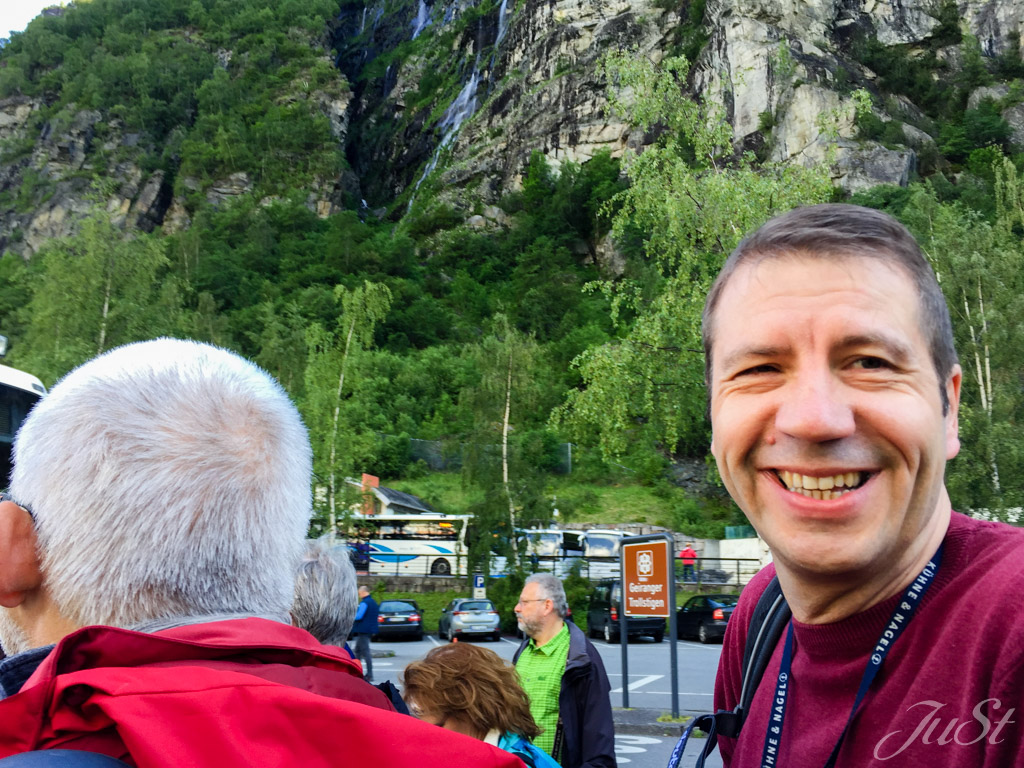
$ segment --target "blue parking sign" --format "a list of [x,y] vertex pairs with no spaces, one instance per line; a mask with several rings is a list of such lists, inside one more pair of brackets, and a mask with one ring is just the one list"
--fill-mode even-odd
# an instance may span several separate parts
[[473,583],[474,589],[483,589],[485,585],[484,580],[484,575],[477,572],[474,576],[474,581]]

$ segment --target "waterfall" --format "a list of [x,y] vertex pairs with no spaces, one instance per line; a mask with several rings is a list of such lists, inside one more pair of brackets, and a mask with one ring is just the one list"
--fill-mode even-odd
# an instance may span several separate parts
[[367,8],[368,7],[364,6],[362,11],[361,24],[360,22],[359,34],[362,34],[364,32],[365,26]]
[[506,17],[508,0],[502,0],[499,10],[498,17],[498,32],[494,45],[495,49],[499,46],[507,31],[507,21]]
[[429,23],[429,8],[424,0],[419,0],[417,15],[414,21],[412,39],[415,39]]
[[439,123],[442,135],[441,141],[435,150],[423,173],[415,185],[413,193],[408,204],[407,211],[411,209],[417,189],[436,167],[442,152],[453,143],[463,122],[473,114],[476,108],[476,95],[480,77],[477,61],[474,66],[470,77],[444,115]]

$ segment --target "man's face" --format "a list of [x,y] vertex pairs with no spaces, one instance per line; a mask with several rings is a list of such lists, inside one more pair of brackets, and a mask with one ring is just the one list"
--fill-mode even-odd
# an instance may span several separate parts
[[780,568],[812,575],[898,574],[907,560],[921,556],[912,544],[926,539],[945,523],[943,481],[945,461],[958,453],[956,410],[959,402],[960,367],[943,384],[950,399],[949,414],[943,417],[938,379],[919,320],[919,305],[912,282],[904,272],[873,258],[855,257],[833,260],[786,257],[769,259],[736,270],[723,293],[714,316],[711,410],[713,430],[712,451],[728,490],[770,547]]
[[525,585],[521,593],[520,600],[515,607],[516,616],[519,629],[527,636],[534,637],[542,630],[551,611],[551,601],[544,598],[540,586],[536,583],[530,583]]

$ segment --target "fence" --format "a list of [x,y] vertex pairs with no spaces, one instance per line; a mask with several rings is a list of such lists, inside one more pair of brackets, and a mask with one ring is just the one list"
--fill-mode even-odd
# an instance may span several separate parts
[[[351,555],[358,571],[384,576],[437,577],[465,577],[470,571],[483,570],[479,565],[471,567],[467,553],[441,553],[425,545],[422,549],[403,547],[400,553],[372,552],[372,565],[369,557],[352,552]],[[763,565],[756,558],[695,558],[695,565],[688,568],[678,560],[674,561],[677,587],[699,591],[710,588],[745,586]],[[556,556],[534,557],[525,554],[521,559],[521,566],[526,573],[551,572],[563,579],[578,567],[581,576],[592,581],[608,578],[618,578],[620,574],[618,559],[602,559],[573,556]],[[508,563],[504,557],[491,556],[490,577],[502,577],[508,574]]]

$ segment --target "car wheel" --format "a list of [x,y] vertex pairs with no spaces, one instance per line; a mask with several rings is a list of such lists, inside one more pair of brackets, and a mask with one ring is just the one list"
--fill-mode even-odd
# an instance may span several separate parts
[[492,637],[493,641],[497,642],[501,642],[502,636],[500,632],[495,632]]
[[424,638],[424,632],[420,632],[415,635],[415,640],[418,641],[422,641]]
[[698,627],[698,638],[701,643],[707,644],[711,642],[711,638],[706,626],[701,622]]
[[431,575],[436,575],[447,576],[451,574],[451,565],[446,559],[440,558],[431,563]]
[[440,640],[444,640],[445,638],[444,634],[442,629],[439,628],[438,633],[438,639]]
[[654,642],[660,644],[663,640],[664,636],[664,632],[665,631],[661,630],[654,633],[653,636]]
[[448,642],[453,642],[455,637],[455,633],[450,626],[447,633],[447,638]]

